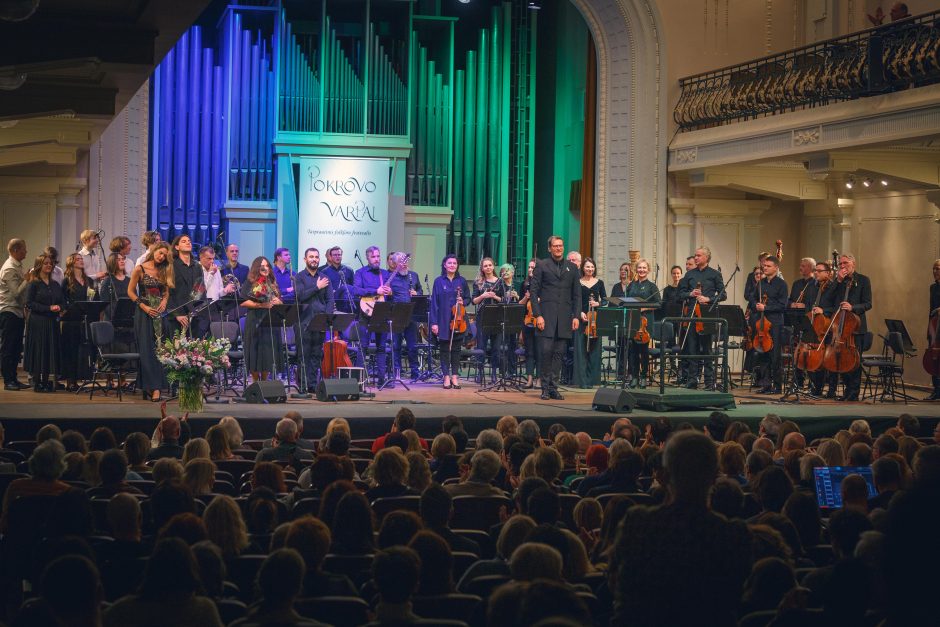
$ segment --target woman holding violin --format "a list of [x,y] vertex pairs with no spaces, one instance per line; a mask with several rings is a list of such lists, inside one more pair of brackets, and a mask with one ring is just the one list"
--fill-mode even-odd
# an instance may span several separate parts
[[761,394],[780,394],[782,381],[780,332],[784,325],[784,315],[788,305],[788,291],[786,283],[779,275],[779,259],[774,256],[768,256],[761,261],[762,278],[750,293],[749,306],[751,313],[749,323],[752,328],[752,344],[757,355],[757,365],[760,370],[759,381]]
[[[856,272],[856,258],[850,254],[842,254],[839,258],[839,267],[834,285],[828,291],[828,296],[822,306],[823,312],[832,319],[832,326],[824,367],[831,373],[838,373],[843,375],[844,393],[840,400],[851,401],[858,401],[861,384],[861,360],[853,357],[868,349],[860,342],[867,334],[866,312],[872,308],[872,295],[870,279],[866,276]],[[855,366],[849,370],[840,366],[848,361]],[[858,318],[858,323],[848,314],[855,314]],[[830,390],[834,389],[833,383],[830,379]]]
[[467,282],[458,272],[458,261],[456,255],[448,254],[441,262],[441,275],[435,279],[432,288],[429,317],[432,333],[438,337],[444,389],[459,389],[460,352],[467,329],[465,299],[469,300],[470,291]]
[[613,285],[610,296],[621,298],[625,296],[628,287],[633,279],[631,265],[629,262],[623,262],[619,268],[619,281]]
[[477,347],[483,350],[485,354],[481,359],[481,365],[484,360],[488,359],[491,367],[491,373],[494,378],[499,361],[500,335],[498,331],[494,330],[484,331],[482,323],[482,313],[488,306],[504,302],[504,284],[497,274],[494,260],[489,257],[483,257],[480,264],[478,274],[473,283],[471,296],[472,302],[476,307],[476,329]]
[[590,257],[585,257],[582,262],[580,271],[581,299],[581,319],[582,323],[573,335],[574,363],[573,380],[581,389],[587,389],[600,384],[601,358],[601,348],[602,338],[597,334],[596,311],[608,297],[603,281],[597,278],[597,263]]
[[649,280],[650,265],[647,260],[640,258],[636,264],[636,278],[628,287],[625,296],[645,300],[651,303],[651,308],[641,310],[639,325],[630,340],[629,363],[631,378],[629,388],[645,388],[648,380],[649,366],[649,345],[652,331],[653,313],[661,304],[660,292],[654,283]]

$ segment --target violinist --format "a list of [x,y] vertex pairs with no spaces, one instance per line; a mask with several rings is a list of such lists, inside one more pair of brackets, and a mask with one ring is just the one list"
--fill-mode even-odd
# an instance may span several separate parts
[[482,362],[488,358],[491,368],[491,376],[495,377],[498,361],[500,338],[498,330],[484,331],[482,323],[482,313],[486,307],[503,302],[504,292],[503,283],[496,274],[494,259],[485,256],[481,261],[478,274],[473,283],[472,290],[472,303],[476,305],[477,335],[477,346],[484,351],[484,356],[480,358]]
[[[814,272],[816,264],[815,259],[808,257],[804,257],[800,262],[799,270],[800,274],[800,278],[794,281],[791,287],[788,302],[789,309],[794,310],[806,310],[811,308],[813,301],[808,299],[808,294],[811,286],[815,284]],[[804,383],[805,376],[803,370],[797,368],[794,371],[794,378],[797,388],[802,388]]]
[[[859,353],[867,349],[862,342],[867,332],[866,312],[872,308],[872,293],[870,279],[866,276],[856,272],[856,258],[850,254],[844,254],[839,257],[839,266],[835,283],[828,292],[828,296],[822,306],[823,311],[831,318],[839,310],[856,313],[861,320],[855,339]],[[843,375],[844,393],[840,400],[847,401],[857,401],[859,397],[861,378],[861,365],[857,369]]]
[[[407,254],[403,252],[394,252],[389,255],[389,264],[391,276],[390,286],[392,290],[391,303],[410,303],[413,296],[423,295],[420,279],[416,272],[410,270],[410,260]],[[393,333],[392,341],[393,347],[394,368],[396,373],[401,372],[402,340],[404,339],[406,346],[411,377],[412,380],[417,380],[420,375],[418,364],[417,335],[417,323],[412,319],[402,333]]]
[[588,338],[589,315],[596,315],[596,311],[608,297],[603,281],[596,277],[597,263],[590,257],[583,257],[580,269],[580,286],[581,290],[580,309],[581,326],[573,335],[574,363],[573,378],[576,385],[584,390],[600,384],[601,356],[601,337],[596,337],[596,323],[594,337]]
[[431,332],[438,337],[444,389],[459,388],[460,353],[464,338],[464,332],[452,332],[453,311],[456,305],[464,306],[465,299],[469,300],[469,287],[466,281],[458,272],[458,261],[456,255],[448,254],[441,262],[441,275],[435,279],[432,288],[429,317]]
[[683,276],[683,272],[681,266],[675,265],[670,270],[671,283],[662,289],[662,304],[664,305],[675,302],[681,302],[679,284]]
[[631,281],[631,265],[629,262],[625,262],[620,265],[619,272],[619,281],[613,285],[610,296],[621,298],[625,296],[628,287]]
[[[933,274],[934,282],[930,287],[930,303],[929,320],[931,320],[940,314],[940,258],[934,262],[932,270]],[[940,376],[933,375],[932,378],[933,392],[925,400],[935,401],[940,399]]]
[[[727,298],[721,273],[709,266],[711,251],[706,246],[696,249],[694,257],[695,267],[687,272],[679,285],[680,296],[688,306],[690,312],[694,312],[697,303],[700,309],[709,309],[716,301],[721,302]],[[682,355],[712,355],[714,326],[705,323],[698,332],[693,324],[685,335]],[[707,390],[716,390],[715,364],[712,359],[685,359],[688,363],[686,388],[697,389],[700,375],[704,372],[704,382]]]
[[309,328],[312,320],[319,313],[331,314],[335,312],[334,292],[330,280],[319,266],[320,254],[318,249],[311,247],[304,252],[305,267],[298,272],[294,278],[296,301],[301,308],[300,321],[305,367],[301,370],[301,374],[306,374],[306,381],[301,381],[301,389],[313,394],[322,362],[325,333],[321,331],[314,331]]
[[787,308],[787,287],[785,282],[779,275],[779,262],[776,256],[767,256],[761,263],[763,278],[751,295],[749,306],[752,312],[750,322],[754,329],[751,334],[756,346],[758,342],[757,337],[760,325],[770,324],[769,331],[773,346],[769,352],[758,351],[757,363],[761,371],[761,378],[759,382],[762,386],[758,393],[765,394],[780,394],[782,381],[780,364],[781,358],[781,333],[784,323],[784,313]]
[[[628,287],[626,296],[645,300],[651,303],[650,309],[641,310],[641,321],[637,327],[638,331],[630,339],[631,344],[629,356],[631,379],[629,384],[631,388],[645,388],[647,384],[649,368],[649,334],[652,333],[653,312],[659,307],[661,301],[659,291],[654,283],[649,280],[650,264],[646,259],[639,259],[636,264],[636,278]],[[643,324],[645,320],[645,336],[642,335]]]
[[522,295],[519,301],[520,304],[526,305],[527,309],[526,321],[522,331],[522,336],[525,353],[525,364],[527,380],[525,387],[527,389],[533,388],[533,377],[535,376],[537,361],[537,343],[535,337],[535,331],[534,318],[531,314],[530,297],[529,290],[533,273],[538,259],[534,258],[529,260],[526,278],[524,280],[520,289]]

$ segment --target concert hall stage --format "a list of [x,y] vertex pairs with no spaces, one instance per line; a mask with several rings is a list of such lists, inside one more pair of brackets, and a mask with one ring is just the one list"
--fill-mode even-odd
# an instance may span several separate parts
[[[391,419],[400,407],[409,407],[418,418],[418,432],[426,438],[439,432],[441,419],[451,413],[462,418],[471,437],[484,428],[492,427],[500,416],[511,413],[520,419],[533,418],[546,430],[551,423],[560,422],[573,431],[583,430],[598,438],[606,432],[617,415],[591,409],[595,390],[562,389],[565,401],[540,401],[538,389],[521,392],[478,392],[478,386],[464,382],[462,390],[442,390],[439,384],[410,384],[410,392],[401,388],[380,391],[373,399],[342,402],[319,402],[315,400],[290,400],[284,404],[206,404],[204,411],[190,417],[196,434],[201,434],[221,416],[232,415],[240,419],[247,438],[269,437],[273,432],[274,424],[287,410],[298,410],[306,420],[305,436],[316,437],[322,434],[329,419],[338,415],[351,420],[354,438],[370,438],[386,433]],[[61,392],[39,395],[30,391],[0,392],[0,419],[6,429],[6,440],[32,439],[41,424],[54,422],[64,428],[77,428],[87,435],[97,426],[108,425],[121,437],[132,431],[151,432],[160,414],[160,405],[129,394],[119,403],[113,393],[103,398],[99,392],[91,402],[87,396]],[[831,401],[804,402],[799,404],[774,402],[765,397],[735,390],[736,408],[726,410],[732,419],[745,421],[755,430],[760,419],[770,411],[797,422],[809,438],[831,433],[846,426],[855,418],[867,418],[877,433],[892,425],[900,413],[908,412],[918,416],[924,425],[924,434],[928,434],[940,417],[940,403],[843,403]],[[676,424],[687,420],[697,427],[705,423],[710,410],[681,409],[663,413]],[[626,415],[641,426],[661,413],[638,408]],[[176,413],[178,408],[174,400],[168,404],[168,412]]]

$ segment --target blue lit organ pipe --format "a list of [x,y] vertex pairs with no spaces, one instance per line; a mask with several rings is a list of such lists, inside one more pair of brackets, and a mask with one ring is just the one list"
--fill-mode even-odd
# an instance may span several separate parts
[[[197,154],[200,139],[199,130],[199,124],[200,120],[199,111],[201,67],[201,29],[196,28],[190,30],[190,56],[188,60],[189,84],[190,101],[186,109],[187,155],[189,156]],[[198,178],[199,172],[198,161],[187,159],[187,181],[184,199],[185,205],[186,226],[188,233],[195,234],[198,223]]]

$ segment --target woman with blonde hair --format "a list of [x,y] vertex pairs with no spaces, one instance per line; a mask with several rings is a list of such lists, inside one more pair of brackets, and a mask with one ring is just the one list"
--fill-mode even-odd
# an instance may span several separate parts
[[224,557],[230,559],[238,556],[250,545],[246,526],[239,508],[234,499],[225,495],[218,495],[210,502],[203,515],[203,520],[210,540],[220,548]]
[[409,469],[406,482],[408,487],[420,495],[431,483],[431,471],[427,460],[422,452],[410,451],[405,455],[409,465]]
[[[505,289],[504,284],[496,274],[494,260],[489,257],[482,257],[478,273],[472,285],[472,301],[477,307],[476,311],[477,321],[482,320],[482,313],[487,306],[503,302]],[[483,350],[485,355],[481,360],[481,368],[484,359],[488,359],[494,374],[496,370],[500,339],[498,331],[484,331],[482,326],[478,324],[476,329],[477,347]]]
[[216,468],[214,463],[206,458],[198,457],[191,460],[185,464],[183,471],[183,482],[190,490],[194,496],[206,495],[211,493],[214,486],[214,476]]
[[206,439],[209,449],[209,459],[215,461],[232,459],[236,457],[232,452],[229,442],[227,433],[221,425],[217,424],[210,427],[206,433]]
[[182,463],[184,467],[194,459],[201,458],[210,459],[210,450],[208,442],[203,438],[192,438],[184,447],[182,458]]
[[218,423],[224,430],[227,435],[229,447],[233,451],[238,449],[243,446],[244,437],[243,432],[236,418],[232,416],[223,416]]

